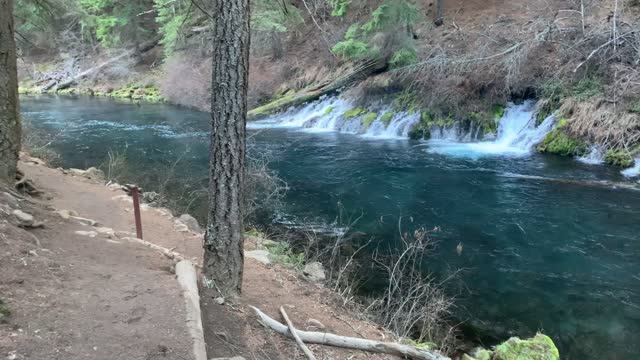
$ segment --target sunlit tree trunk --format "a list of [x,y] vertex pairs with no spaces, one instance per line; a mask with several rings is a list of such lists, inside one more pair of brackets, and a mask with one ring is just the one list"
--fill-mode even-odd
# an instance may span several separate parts
[[19,116],[19,110],[17,80],[16,49],[14,38],[13,5],[13,0],[0,0],[0,181],[13,183],[15,179],[18,155],[21,144],[21,128]]
[[249,58],[249,0],[213,0],[213,59],[211,116],[212,120],[210,158],[209,205],[208,223],[205,238],[204,273],[208,280],[212,280],[225,296],[239,294],[242,285],[243,257],[243,195],[245,148],[245,139]]

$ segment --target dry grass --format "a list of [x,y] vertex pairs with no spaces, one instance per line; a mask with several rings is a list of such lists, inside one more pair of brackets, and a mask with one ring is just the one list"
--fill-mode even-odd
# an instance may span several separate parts
[[640,141],[640,115],[627,112],[617,112],[613,104],[601,98],[598,98],[587,101],[578,101],[571,98],[565,100],[559,112],[563,116],[570,119],[568,123],[568,130],[574,137],[587,139],[596,144],[608,149],[623,150],[629,150]]

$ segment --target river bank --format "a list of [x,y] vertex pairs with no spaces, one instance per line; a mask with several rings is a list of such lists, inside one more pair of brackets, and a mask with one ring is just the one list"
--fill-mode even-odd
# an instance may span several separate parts
[[[443,230],[434,236],[438,246],[429,259],[430,268],[442,279],[459,268],[465,269],[459,282],[451,283],[450,294],[457,294],[459,318],[468,319],[475,329],[490,329],[490,334],[470,333],[470,337],[506,339],[511,333],[531,337],[538,328],[544,328],[567,356],[590,356],[603,348],[597,344],[616,341],[615,351],[627,352],[632,330],[617,332],[616,338],[609,338],[607,327],[599,325],[614,320],[631,330],[634,326],[633,277],[636,272],[635,212],[640,201],[635,192],[615,185],[628,182],[614,167],[588,165],[579,161],[529,152],[514,156],[501,155],[461,156],[454,152],[437,151],[442,145],[437,142],[416,142],[404,139],[381,139],[303,128],[273,128],[251,131],[250,154],[262,154],[269,159],[268,166],[286,182],[288,191],[276,216],[262,219],[262,226],[272,224],[333,235],[349,227],[353,233],[364,233],[353,244],[373,238],[373,243],[394,248],[398,237],[398,216],[403,216],[408,233],[423,225],[428,228],[438,226]],[[61,154],[66,167],[85,167],[106,162],[109,151],[127,148],[126,157],[129,166],[125,181],[137,183],[150,190],[161,189],[163,184],[172,197],[185,200],[181,211],[200,217],[206,212],[206,200],[196,198],[206,183],[208,115],[166,105],[118,103],[99,98],[85,99],[45,97],[23,100],[23,115],[40,128],[58,136],[51,146]],[[374,281],[368,281],[362,290],[379,288]],[[614,297],[597,296],[616,288]],[[456,252],[456,246],[461,241],[464,247],[460,256]],[[609,309],[606,315],[588,309]]]

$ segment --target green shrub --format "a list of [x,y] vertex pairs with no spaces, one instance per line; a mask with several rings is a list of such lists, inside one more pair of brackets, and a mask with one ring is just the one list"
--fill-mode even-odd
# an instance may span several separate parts
[[629,110],[630,112],[635,113],[639,113],[640,115],[640,99],[638,99],[632,104]]
[[363,129],[364,130],[368,129],[374,121],[378,118],[378,114],[374,112],[371,112],[363,117],[362,119],[362,123]]
[[340,57],[350,60],[360,60],[365,58],[370,57],[374,54],[367,43],[351,39],[348,39],[337,43],[331,48],[331,52]]
[[594,77],[589,77],[581,80],[573,86],[573,95],[576,99],[581,100],[586,100],[602,93],[603,91],[603,87],[600,80]]
[[268,252],[269,250],[271,260],[285,267],[300,270],[304,267],[305,259],[305,253],[294,253],[289,244],[285,242],[281,241],[282,242],[277,242],[272,246],[268,247]]
[[395,52],[392,56],[389,62],[390,69],[395,69],[399,68],[416,63],[418,59],[415,49],[405,47]]
[[362,115],[367,112],[367,109],[363,107],[357,107],[351,109],[344,112],[343,117],[346,120],[354,118]]
[[341,17],[345,15],[348,9],[348,5],[352,2],[349,0],[328,0],[328,4],[332,9],[331,15],[335,17]]
[[634,160],[630,153],[625,151],[618,151],[610,150],[605,153],[605,162],[611,165],[622,167],[624,168],[633,166]]
[[394,108],[399,111],[405,111],[411,114],[418,110],[418,105],[417,98],[416,94],[412,91],[407,89],[399,93],[395,98],[392,103]]

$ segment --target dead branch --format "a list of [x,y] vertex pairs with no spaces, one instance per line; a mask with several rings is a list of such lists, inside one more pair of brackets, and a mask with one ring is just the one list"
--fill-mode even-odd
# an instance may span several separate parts
[[288,329],[292,336],[295,340],[298,345],[309,360],[316,360],[314,355],[308,347],[307,347],[299,336],[296,329],[294,328],[293,324],[289,318],[283,307],[280,307],[280,311],[288,327]]
[[[378,353],[382,353],[394,355],[404,358],[409,358],[421,360],[449,360],[451,359],[435,351],[430,351],[411,346],[394,343],[382,342],[371,340],[352,337],[341,336],[329,333],[302,331],[298,331],[301,340],[305,342],[359,350]],[[292,334],[287,326],[271,318],[256,307],[250,306],[256,313],[263,325],[284,336],[292,338]]]

